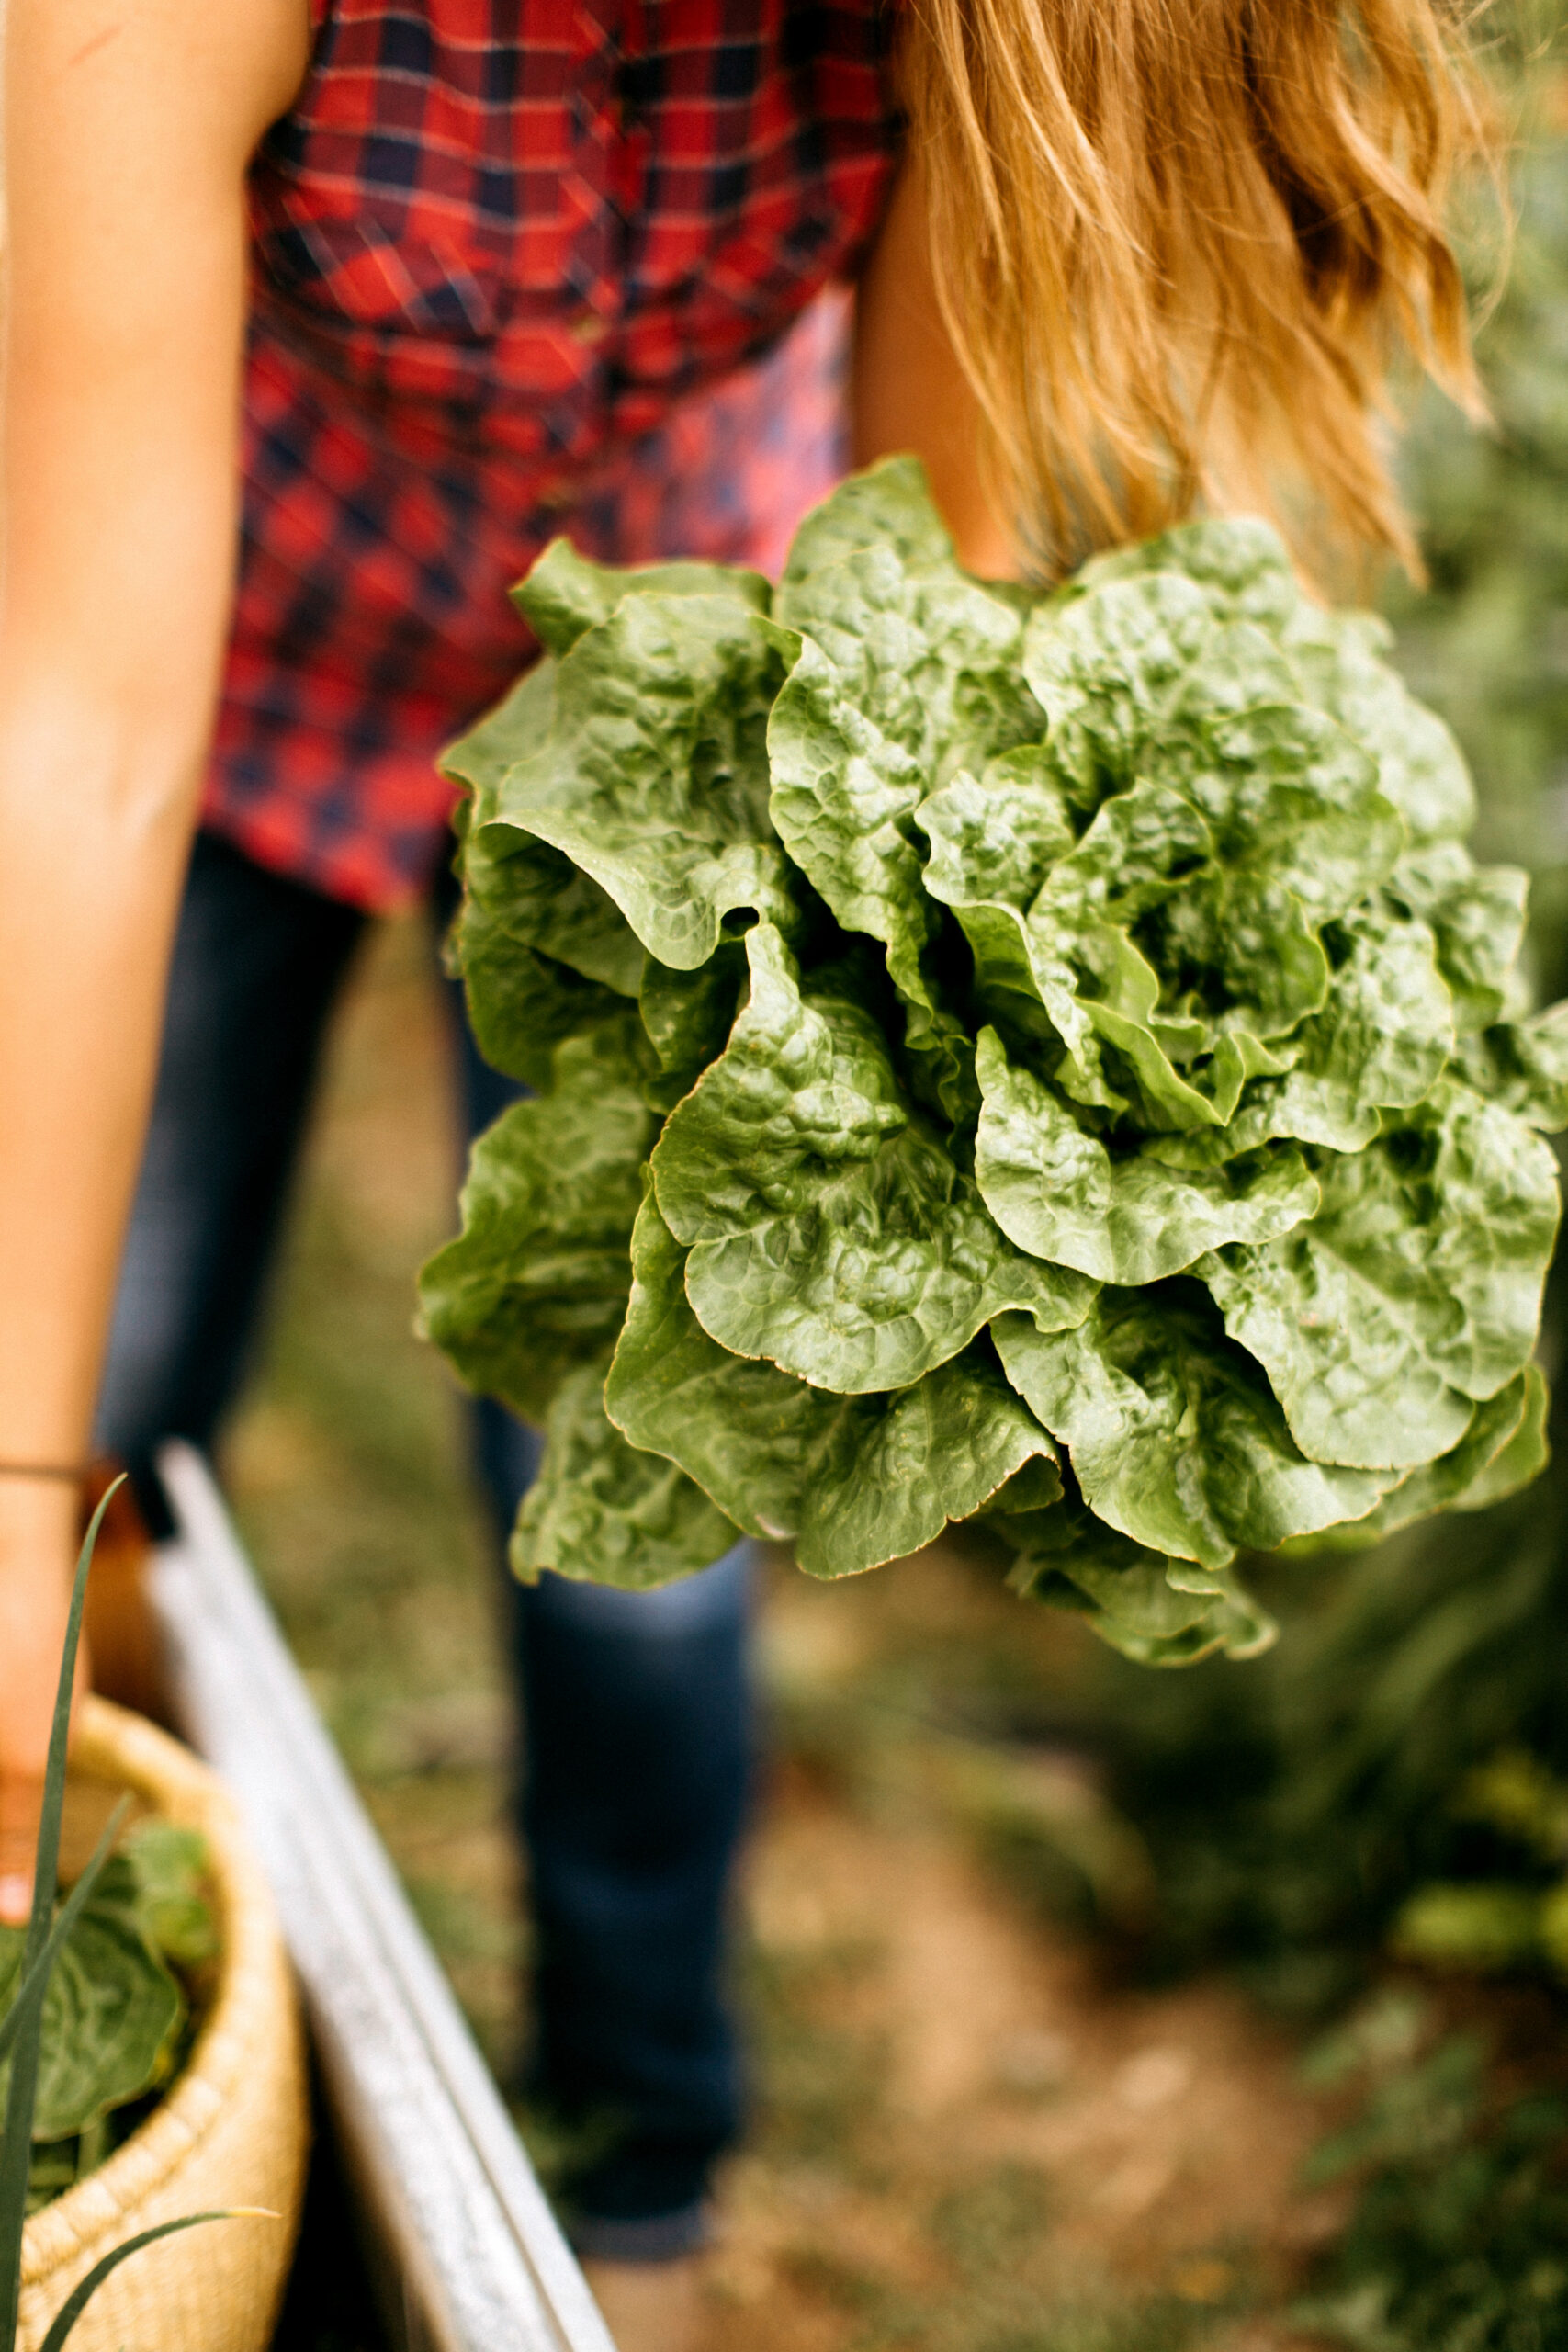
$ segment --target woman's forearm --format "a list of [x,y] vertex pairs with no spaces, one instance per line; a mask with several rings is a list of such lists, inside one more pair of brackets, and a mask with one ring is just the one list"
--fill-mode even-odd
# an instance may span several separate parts
[[[5,336],[0,493],[0,1464],[77,1462],[87,1445],[103,1341],[154,1069],[169,944],[220,672],[233,569],[245,264],[243,186],[247,156],[303,73],[310,29],[301,0],[6,0]],[[30,1809],[44,1750],[77,1500],[68,1483],[0,1474],[0,1917],[15,1917],[28,1876]]]
[[98,741],[73,741],[70,723],[30,725],[0,712],[0,1101],[8,1105],[0,1173],[0,1454],[14,1461],[72,1462],[86,1445],[105,1327],[155,1060],[167,946],[195,810],[195,763],[137,777],[135,754]]
[[[68,731],[51,748],[25,728],[0,729],[0,809],[6,852],[0,869],[0,1101],[7,1106],[0,1158],[0,1424],[6,1463],[72,1464],[86,1452],[103,1339],[156,1054],[165,956],[194,803],[189,775],[139,792],[86,750],[68,766]],[[42,1755],[62,1638],[78,1491],[66,1481],[0,1474],[0,1654],[6,1661],[0,1722],[0,1917],[16,1916],[26,1895],[25,1845],[31,1829],[28,1791]]]

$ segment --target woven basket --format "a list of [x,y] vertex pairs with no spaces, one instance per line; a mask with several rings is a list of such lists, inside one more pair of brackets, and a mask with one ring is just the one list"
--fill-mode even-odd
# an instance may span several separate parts
[[127,1788],[154,1813],[200,1830],[209,1842],[222,1945],[218,1992],[186,2066],[156,2109],[107,2162],[30,2221],[26,2231],[18,2352],[35,2352],[67,2294],[103,2255],[141,2229],[188,2212],[237,2206],[267,2207],[279,2220],[235,2219],[181,2233],[130,2257],[96,2294],[71,2336],[70,2352],[265,2352],[273,2332],[295,2238],[309,2141],[302,2035],[293,1983],[267,1887],[220,1781],[183,1747],[140,1717],[94,1697],[82,1702],[72,1754],[75,1805],[101,1813],[104,1795]]

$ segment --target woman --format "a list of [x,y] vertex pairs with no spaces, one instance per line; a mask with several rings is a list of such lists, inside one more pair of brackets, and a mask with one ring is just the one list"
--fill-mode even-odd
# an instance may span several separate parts
[[[1374,426],[1387,363],[1401,344],[1473,404],[1459,281],[1440,228],[1445,181],[1474,131],[1473,108],[1427,0],[8,0],[6,565],[0,633],[0,1095],[11,1107],[0,1174],[0,1915],[20,1908],[75,1506],[154,1072],[171,946],[189,872],[164,1074],[104,1411],[124,1443],[210,1424],[232,1383],[324,1013],[362,914],[416,896],[440,862],[446,808],[431,755],[510,679],[525,650],[501,593],[557,528],[611,560],[687,553],[770,563],[834,461],[831,281],[854,282],[853,454],[919,450],[966,561],[981,571],[1053,565],[1207,502],[1279,507],[1352,548],[1410,551]],[[679,2252],[734,2104],[709,2000],[704,2123],[662,2138],[649,2120],[678,2075],[694,2099],[693,1984],[705,2000],[744,1757],[739,1706],[742,1568],[731,1563],[661,1619],[545,1609],[525,1633],[536,1726],[535,1871],[624,1843],[614,1780],[595,1792],[570,1727],[629,1640],[644,1741],[728,1708],[728,1762],[675,1838],[684,1787],[657,1807],[666,1889],[686,1871],[685,1943],[644,1922],[670,1973],[665,2009],[630,2030],[592,1901],[563,1893],[545,1940],[545,2081],[584,2088],[562,2046],[597,2052],[595,2095],[643,2116],[642,2153],[595,2211],[622,2256]],[[522,1438],[489,1424],[491,1487],[510,1498],[528,1470]]]

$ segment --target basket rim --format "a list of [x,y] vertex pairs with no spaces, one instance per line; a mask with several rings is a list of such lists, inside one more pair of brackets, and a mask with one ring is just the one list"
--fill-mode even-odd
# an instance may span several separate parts
[[93,1777],[118,1781],[167,1817],[200,1829],[208,1838],[222,1935],[217,1993],[183,2069],[155,2109],[107,2161],[27,2222],[24,2243],[23,2284],[39,2284],[122,2225],[201,2146],[240,2084],[254,2073],[256,2030],[277,2022],[280,1985],[291,1988],[269,1885],[243,1830],[234,1801],[217,1775],[181,1743],[142,1717],[93,1694],[77,1705],[71,1750],[73,1767]]

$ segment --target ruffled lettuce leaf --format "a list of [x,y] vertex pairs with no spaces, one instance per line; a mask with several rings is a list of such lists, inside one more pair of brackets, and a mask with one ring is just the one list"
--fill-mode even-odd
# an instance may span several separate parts
[[[99,1885],[92,1894],[56,1960],[44,1994],[33,2140],[43,2143],[73,2138],[151,2088],[169,2068],[169,2043],[187,2008],[181,1988],[157,1952],[151,1948],[130,1906]],[[26,1929],[0,1925],[0,2017],[11,2007],[22,1973]],[[0,2065],[0,2094],[9,2085],[9,2059]]]
[[443,772],[468,788],[456,818],[465,895],[447,943],[447,962],[463,978],[477,1042],[491,1065],[534,1087],[546,1085],[555,1046],[607,1018],[614,997],[636,995],[644,952],[614,902],[562,854],[516,828],[493,821],[499,787],[513,764],[547,738],[554,707],[554,663],[547,660],[532,669],[502,702],[443,754]]
[[615,902],[644,947],[668,966],[693,970],[712,956],[726,916],[741,909],[781,914],[790,898],[785,862],[768,821],[767,724],[784,667],[776,629],[746,602],[726,595],[627,594],[607,619],[585,630],[555,666],[548,729],[499,779],[492,815],[560,851]]
[[1078,1487],[1094,1515],[1145,1547],[1223,1570],[1241,1549],[1270,1551],[1290,1538],[1362,1515],[1380,1500],[1394,1475],[1326,1466],[1303,1454],[1258,1365],[1226,1338],[1218,1317],[1195,1284],[1184,1283],[1153,1289],[1104,1291],[1085,1321],[1071,1331],[1045,1335],[1014,1314],[998,1317],[991,1329],[1007,1374],[1043,1425],[1066,1446]]
[[810,1386],[765,1362],[739,1360],[709,1337],[693,1314],[684,1287],[685,1254],[649,1193],[633,1238],[634,1283],[627,1316],[605,1388],[606,1410],[629,1441],[677,1462],[743,1531],[795,1544],[800,1567],[820,1577],[853,1574],[910,1554],[992,1500],[1028,1463],[1039,1462],[1034,1497],[1060,1491],[1051,1441],[984,1352],[968,1350],[909,1387],[882,1395],[847,1396]]
[[1532,1363],[1491,1398],[1474,1407],[1463,1436],[1448,1453],[1413,1471],[1364,1519],[1304,1539],[1286,1548],[1292,1553],[1353,1552],[1367,1549],[1401,1529],[1441,1510],[1473,1510],[1488,1507],[1535,1479],[1550,1457],[1545,1428],[1549,1397],[1543,1374]]
[[1551,1134],[1568,1128],[1568,1001],[1516,1021],[1499,1023],[1461,1042],[1459,1071],[1472,1087],[1529,1125]]
[[781,581],[781,597],[786,596],[810,575],[867,548],[886,547],[906,563],[919,566],[952,562],[953,541],[933,503],[923,466],[915,457],[896,455],[844,480],[826,501],[807,514],[795,531]]
[[1225,1570],[1210,1570],[1145,1548],[1105,1524],[1085,1507],[1076,1490],[1055,1506],[1012,1518],[991,1518],[988,1524],[1018,1555],[1008,1583],[1026,1598],[1080,1614],[1101,1639],[1137,1664],[1163,1667],[1187,1666],[1219,1650],[1235,1658],[1257,1656],[1276,1638],[1276,1625]]
[[782,586],[773,609],[781,627],[812,641],[828,661],[846,697],[881,738],[909,752],[931,786],[1042,732],[1043,714],[1019,672],[1022,621],[1016,606],[961,572],[951,552],[935,561],[909,562],[886,542],[866,547]]
[[987,1206],[1007,1237],[1032,1254],[1073,1268],[1100,1282],[1131,1288],[1173,1276],[1224,1242],[1274,1239],[1312,1216],[1319,1204],[1319,1185],[1298,1150],[1258,1152],[1191,1172],[1168,1166],[1142,1148],[1113,1153],[1049,1085],[1010,1059],[996,1031],[987,1028],[977,1041],[977,1071],[983,1103],[976,1147],[976,1179]]
[[1256,518],[1192,523],[1095,560],[1077,576],[1080,590],[1174,571],[1202,589],[1214,613],[1252,625],[1273,640],[1289,662],[1298,696],[1334,719],[1378,764],[1378,790],[1400,813],[1415,844],[1462,837],[1474,820],[1474,797],[1462,757],[1448,728],[1416,700],[1383,658],[1393,640],[1385,623],[1372,615],[1327,613],[1301,592],[1279,534]]
[[1005,1238],[939,1134],[901,1087],[865,975],[849,963],[812,976],[806,985],[776,929],[761,923],[747,935],[751,992],[725,1051],[670,1116],[650,1163],[660,1212],[689,1252],[685,1289],[702,1328],[735,1355],[767,1358],[798,1378],[844,1395],[905,1387],[959,1352],[1005,1306],[1023,1308],[1044,1329],[1081,1319],[1095,1294],[1083,1276],[1032,1260]]
[[1501,1019],[1509,1001],[1525,927],[1529,882],[1521,869],[1501,866],[1477,868],[1460,842],[1443,841],[1404,857],[1390,877],[1387,895],[1408,914],[1430,926],[1442,977],[1452,995],[1456,1028],[1461,1035],[1485,1029]]
[[768,580],[760,573],[717,564],[684,560],[634,567],[604,566],[581,555],[564,537],[551,541],[524,581],[512,591],[512,601],[550,655],[565,655],[588,630],[609,621],[626,595],[701,595],[725,598],[764,616],[771,610],[772,592]]
[[554,1394],[545,1424],[547,1442],[538,1475],[525,1498],[509,1547],[510,1566],[522,1581],[532,1582],[546,1568],[560,1576],[632,1589],[651,1589],[709,1566],[733,1546],[740,1532],[678,1467],[660,1455],[634,1449],[608,1419],[604,1401],[605,1362],[602,1356],[570,1372]]
[[[984,791],[966,776],[916,812],[932,844],[923,888],[954,910],[975,956],[976,1000],[1022,1036],[1061,1038],[1066,1059],[1053,1074],[1077,1102],[1159,1132],[1227,1127],[1248,1080],[1281,1074],[1296,1057],[1293,1036],[1329,1002],[1335,968],[1323,927],[1366,898],[1392,871],[1406,838],[1397,813],[1376,788],[1377,769],[1337,725],[1296,701],[1285,657],[1248,623],[1219,624],[1193,584],[1162,574],[1047,606],[1030,626],[1031,674],[1052,710],[1053,731],[1035,757],[1047,830],[1022,830],[1005,797],[991,818]],[[1059,850],[1055,829],[1074,799],[1099,808],[1077,846]],[[1106,675],[1108,641],[1120,666]]]
[[931,508],[919,468],[898,459],[856,481],[804,526],[773,607],[792,668],[769,724],[773,821],[786,848],[845,929],[878,939],[887,950],[887,969],[906,1007],[905,1054],[921,1099],[955,1125],[974,1114],[970,1043],[932,972],[930,952],[940,930],[940,912],[923,894],[914,810],[935,785],[1040,734],[1043,718],[1019,670],[1022,619],[1018,602],[964,575]]
[[1147,1149],[1175,1166],[1210,1167],[1285,1138],[1344,1153],[1359,1152],[1381,1134],[1384,1111],[1411,1109],[1427,1097],[1450,1063],[1455,1046],[1451,996],[1438,967],[1435,939],[1428,929],[1372,902],[1326,927],[1324,935],[1334,968],[1324,1010],[1303,1023],[1290,1044],[1288,1070],[1247,1084],[1227,1125],[1179,1136],[1150,1137]]
[[1358,1155],[1322,1155],[1317,1170],[1324,1200],[1317,1216],[1277,1241],[1224,1247],[1195,1268],[1223,1310],[1227,1331],[1264,1366],[1297,1442],[1321,1463],[1414,1467],[1447,1454],[1465,1435],[1473,1404],[1494,1396],[1523,1369],[1533,1346],[1559,1214],[1555,1160],[1549,1148],[1506,1111],[1448,1080],[1388,1133]]
[[922,887],[947,907],[998,905],[1024,913],[1034,901],[1053,864],[1076,849],[1076,837],[1069,802],[1047,745],[1026,745],[987,762],[978,777],[963,770],[917,808],[914,820],[930,842]]
[[[460,810],[466,888],[463,904],[447,940],[447,962],[464,980],[470,1022],[480,1052],[492,1066],[535,1089],[548,1087],[555,1048],[566,1039],[595,1028],[613,1016],[626,989],[583,973],[583,958],[622,978],[646,961],[642,949],[609,900],[603,900],[620,936],[608,941],[609,956],[599,958],[599,927],[591,914],[569,941],[574,954],[565,960],[540,948],[541,933],[560,942],[581,886],[603,898],[559,854],[499,824],[472,829]],[[565,868],[565,878],[550,875],[548,860]]]
[[645,959],[639,995],[639,1009],[645,1031],[658,1058],[660,1073],[650,1084],[650,1098],[661,1111],[672,1108],[723,1050],[747,989],[748,969],[745,947],[740,940],[722,940],[709,962],[694,971],[676,971],[649,956]]
[[605,1028],[561,1046],[554,1058],[552,1092],[511,1106],[475,1145],[461,1200],[462,1230],[426,1264],[420,1280],[422,1328],[476,1391],[499,1397],[527,1420],[543,1421],[560,1383],[585,1362],[606,1360],[622,1322],[630,1285],[629,1240],[640,1196],[641,1173],[657,1125],[645,1103],[635,1021],[625,1013]]

